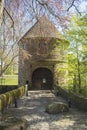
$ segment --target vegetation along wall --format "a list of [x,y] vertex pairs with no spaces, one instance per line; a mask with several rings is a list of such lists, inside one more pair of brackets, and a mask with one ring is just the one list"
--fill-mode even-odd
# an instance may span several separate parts
[[71,91],[70,92],[58,86],[57,87],[59,91],[58,92],[60,95],[68,100],[71,100],[71,104],[75,106],[80,110],[82,110],[87,111],[87,104],[86,106],[87,102],[87,98],[85,98],[82,96],[76,94]]

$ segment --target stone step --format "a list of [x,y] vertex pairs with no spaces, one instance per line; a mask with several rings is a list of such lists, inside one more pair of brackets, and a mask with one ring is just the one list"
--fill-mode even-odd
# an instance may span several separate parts
[[38,94],[47,93],[51,93],[53,91],[49,90],[29,90],[28,93],[30,93],[35,94],[33,93]]

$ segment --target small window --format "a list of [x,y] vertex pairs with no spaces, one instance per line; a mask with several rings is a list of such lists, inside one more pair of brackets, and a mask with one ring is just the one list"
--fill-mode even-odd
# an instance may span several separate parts
[[48,45],[47,44],[42,42],[42,43],[39,44],[39,53],[42,54],[47,54],[48,50]]
[[44,77],[42,80],[43,83],[46,83],[46,79]]
[[26,44],[23,44],[22,47],[25,51],[26,49]]
[[60,49],[60,54],[63,55],[64,55],[64,50],[62,49]]
[[0,66],[1,64],[1,57],[0,59]]

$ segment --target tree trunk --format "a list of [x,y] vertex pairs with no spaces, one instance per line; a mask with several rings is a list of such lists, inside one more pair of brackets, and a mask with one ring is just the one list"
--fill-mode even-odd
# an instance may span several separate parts
[[73,91],[76,92],[76,88],[77,84],[76,79],[76,74],[74,74],[73,85]]
[[78,75],[79,87],[79,93],[81,93],[81,78],[80,71],[80,67],[79,58],[78,61]]
[[78,77],[78,83],[79,93],[81,93],[81,81],[80,68],[79,55],[78,50],[78,46],[76,42],[77,55],[77,65]]
[[3,14],[4,4],[4,2],[5,0],[0,0],[0,27],[2,23]]

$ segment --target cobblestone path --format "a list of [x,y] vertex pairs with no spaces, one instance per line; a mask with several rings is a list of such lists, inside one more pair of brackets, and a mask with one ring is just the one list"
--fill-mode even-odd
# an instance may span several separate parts
[[22,117],[26,119],[28,122],[28,126],[27,130],[87,130],[87,112],[83,112],[79,111],[78,110],[74,108],[70,108],[70,110],[69,112],[56,114],[57,115],[47,114],[45,111],[45,109],[48,103],[55,101],[62,101],[66,102],[60,97],[55,97],[50,91],[46,91],[42,90],[44,91],[29,91],[29,95],[27,96],[28,97],[24,96],[18,101],[18,108],[8,108],[8,109],[6,113],[10,116]]

